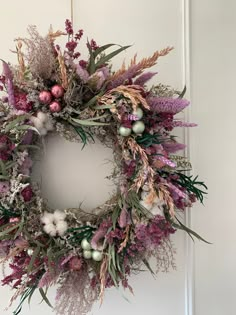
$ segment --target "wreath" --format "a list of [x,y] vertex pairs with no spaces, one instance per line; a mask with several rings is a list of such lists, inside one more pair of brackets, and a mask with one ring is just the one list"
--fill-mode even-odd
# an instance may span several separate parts
[[[105,288],[122,286],[132,292],[127,278],[145,266],[152,273],[174,267],[174,252],[170,236],[179,229],[202,240],[202,238],[183,224],[180,216],[198,200],[202,202],[207,188],[204,183],[189,174],[192,165],[186,158],[175,153],[185,148],[170,132],[176,127],[192,127],[196,124],[180,121],[175,116],[190,104],[184,97],[185,89],[181,92],[161,84],[150,87],[146,83],[157,73],[144,71],[156,64],[159,58],[167,55],[173,49],[169,47],[139,61],[134,57],[128,66],[123,65],[117,72],[112,70],[110,60],[130,46],[115,48],[113,44],[98,46],[94,40],[87,41],[88,59],[83,61],[78,49],[84,30],[74,32],[71,21],[66,20],[65,32],[49,30],[47,36],[41,36],[34,25],[28,28],[29,38],[17,38],[15,42],[18,64],[13,66],[3,61],[3,73],[0,79],[0,89],[3,94],[0,104],[0,248],[3,266],[8,264],[12,272],[2,280],[2,285],[9,285],[15,289],[10,304],[20,296],[20,302],[14,313],[19,315],[24,301],[31,298],[34,292],[38,289],[46,303],[51,306],[46,293],[50,286],[58,285],[55,308],[56,314],[87,314],[96,300],[103,301]],[[89,142],[98,141],[113,149],[115,166],[112,176],[117,188],[116,194],[102,205],[88,212],[80,208],[51,209],[41,195],[39,184],[31,180],[32,161],[44,138],[49,132],[56,132],[70,141],[82,142],[84,147]],[[68,38],[65,48],[61,48],[55,41],[65,34]],[[155,257],[156,267],[149,264],[149,257]]]

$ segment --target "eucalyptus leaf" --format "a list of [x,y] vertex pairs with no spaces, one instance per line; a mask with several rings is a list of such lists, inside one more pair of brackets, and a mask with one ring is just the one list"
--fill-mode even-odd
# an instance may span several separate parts
[[110,124],[108,123],[97,122],[89,120],[84,120],[76,119],[72,118],[73,121],[78,124],[84,126],[105,126]]
[[93,51],[89,42],[90,41],[87,41],[87,45],[89,52],[90,55],[88,67],[88,71],[90,75],[94,73],[96,71],[95,60]]
[[44,291],[42,288],[39,288],[39,291],[42,297],[44,302],[46,302],[46,303],[49,307],[53,308],[53,306],[51,304]]
[[2,159],[0,159],[0,169],[3,176],[7,176],[8,175],[7,171],[6,166]]
[[95,108],[93,109],[99,110],[110,109],[115,108],[115,105],[99,105],[92,108]]
[[5,132],[7,132],[14,128],[19,122],[23,121],[29,117],[28,115],[22,115],[20,116],[19,116],[8,124],[5,128]]
[[181,98],[181,100],[184,96],[187,90],[186,85],[185,85],[182,92],[180,93],[178,98]]
[[108,44],[104,45],[96,49],[93,53],[94,58],[95,58],[104,51],[111,47],[117,45],[115,44]]
[[128,46],[124,46],[116,50],[105,56],[100,59],[99,60],[95,65],[96,69],[97,68],[103,65],[104,64],[105,64],[111,59],[123,51],[132,46],[130,46],[130,45]]
[[29,264],[27,270],[29,274],[31,271],[32,271],[34,263],[36,259],[39,255],[41,250],[41,249],[39,246],[35,248]]

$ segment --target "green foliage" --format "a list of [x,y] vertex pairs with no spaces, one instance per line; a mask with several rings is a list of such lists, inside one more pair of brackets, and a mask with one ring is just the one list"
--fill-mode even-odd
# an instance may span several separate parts
[[174,181],[175,182],[186,189],[189,192],[195,194],[196,198],[202,203],[203,203],[204,195],[208,193],[199,188],[199,187],[203,187],[206,191],[208,189],[206,185],[201,181],[197,181],[198,177],[199,176],[193,177],[193,175],[189,176],[179,172],[175,174],[179,175],[179,179]]
[[71,228],[66,231],[72,235],[69,238],[68,236],[68,240],[71,244],[75,244],[75,245],[79,243],[85,238],[88,240],[89,240],[92,238],[93,234],[96,229],[94,227],[86,225],[76,228]]
[[97,60],[97,57],[102,53],[109,48],[113,46],[115,46],[115,44],[109,44],[102,46],[94,51],[92,50],[91,46],[88,41],[87,44],[87,45],[89,52],[90,57],[89,58],[88,70],[91,76],[97,69],[108,62],[114,57],[126,49],[130,47],[131,46],[125,46],[118,48],[120,49],[115,50],[107,55],[101,56],[101,58]]
[[78,134],[80,137],[83,144],[82,150],[88,142],[89,139],[91,139],[94,144],[95,141],[92,134],[88,131],[86,130],[81,126],[74,126],[72,125],[74,129]]
[[13,315],[17,315],[20,314],[24,301],[28,298],[29,300],[32,296],[37,287],[38,286],[35,286],[28,288],[22,293],[21,297],[20,302],[16,309],[13,313]]
[[[130,190],[127,195],[124,201],[123,202],[131,209],[135,209],[137,214],[141,217],[143,216],[146,217],[150,217],[151,213],[145,208],[140,204],[140,199],[138,195],[135,191],[131,190]],[[132,213],[131,214],[132,216]]]
[[176,229],[178,229],[186,232],[191,238],[194,242],[194,237],[208,244],[211,244],[199,235],[199,234],[192,230],[188,227],[183,224],[176,216],[173,218],[171,218],[171,217],[168,210],[166,208],[165,213],[165,217],[170,224]]
[[184,96],[187,90],[187,89],[186,85],[185,85],[182,91],[182,92],[179,93],[179,97],[177,97],[182,99]]
[[139,135],[136,139],[136,142],[140,145],[144,146],[145,147],[149,147],[156,144],[160,144],[167,140],[165,139],[163,139],[161,135],[158,133],[151,134],[147,133],[143,133],[140,137]]

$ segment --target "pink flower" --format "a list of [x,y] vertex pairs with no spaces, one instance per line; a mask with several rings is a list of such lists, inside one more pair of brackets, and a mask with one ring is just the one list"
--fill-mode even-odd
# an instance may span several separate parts
[[9,183],[6,181],[2,181],[4,182],[0,182],[0,196],[2,196],[9,192],[10,188]]
[[72,35],[73,34],[73,30],[72,23],[69,19],[66,19],[65,24],[65,29],[68,35]]
[[30,157],[26,156],[23,163],[22,163],[20,171],[23,175],[29,176],[30,174],[30,170],[33,164],[32,159]]
[[76,42],[72,40],[73,41],[70,41],[66,43],[66,47],[70,52],[74,52],[74,51],[77,46],[77,42]]
[[82,265],[82,261],[81,259],[77,257],[73,257],[69,262],[69,266],[71,270],[78,271],[81,269]]
[[82,68],[86,69],[88,62],[84,60],[80,60],[79,63],[79,64]]
[[26,187],[21,191],[21,194],[25,202],[28,202],[32,199],[33,193],[31,186],[30,185]]
[[17,110],[21,110],[27,112],[31,111],[32,109],[32,102],[28,102],[27,97],[27,95],[22,93],[20,93],[15,95],[15,105],[14,105]]
[[14,149],[15,148],[15,144],[7,137],[9,136],[4,135],[0,135],[0,159],[6,161],[10,158],[11,153]]
[[94,39],[92,39],[90,43],[91,49],[94,51],[99,48],[99,47]]
[[77,41],[81,39],[83,35],[84,32],[81,28],[75,35],[75,40],[77,40]]

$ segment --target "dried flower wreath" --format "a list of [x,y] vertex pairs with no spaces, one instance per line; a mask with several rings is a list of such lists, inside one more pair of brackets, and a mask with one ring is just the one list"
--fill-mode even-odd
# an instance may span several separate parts
[[[121,47],[108,53],[115,45],[110,44],[99,47],[94,40],[86,43],[89,53],[89,60],[82,60],[76,49],[83,34],[82,29],[75,33],[68,19],[65,32],[50,30],[46,37],[42,37],[33,25],[28,28],[29,38],[17,38],[16,43],[16,52],[18,59],[18,65],[14,67],[3,61],[3,73],[0,77],[0,89],[5,93],[0,102],[0,248],[3,264],[9,263],[12,272],[2,280],[2,285],[11,285],[15,290],[11,303],[20,296],[20,302],[14,314],[19,314],[24,301],[31,298],[37,288],[45,301],[51,305],[47,297],[47,289],[54,284],[58,285],[55,310],[57,314],[86,314],[97,299],[103,300],[105,288],[122,285],[132,291],[127,278],[143,264],[153,273],[148,261],[151,256],[155,256],[157,263],[157,270],[166,270],[170,267],[174,267],[172,244],[169,237],[178,229],[185,230],[189,235],[203,240],[200,236],[183,225],[179,216],[198,199],[202,203],[206,187],[203,183],[185,173],[191,169],[191,164],[184,157],[176,155],[177,151],[184,149],[184,145],[177,142],[174,136],[170,134],[174,127],[191,127],[196,125],[174,119],[174,116],[188,106],[189,102],[183,98],[185,91],[179,92],[161,84],[149,88],[146,84],[156,73],[143,71],[155,65],[159,58],[168,54],[173,48],[157,51],[149,58],[145,58],[138,62],[135,55],[127,68],[124,63],[120,70],[113,72],[109,63],[112,58],[130,46]],[[103,205],[87,213],[80,209],[51,210],[42,198],[38,184],[31,181],[32,153],[40,147],[42,138],[49,132],[57,132],[68,140],[83,142],[84,146],[95,139],[99,140],[106,146],[113,148],[115,165],[114,178],[117,185],[117,193]],[[55,42],[58,36],[68,35],[68,41],[63,51]]]

